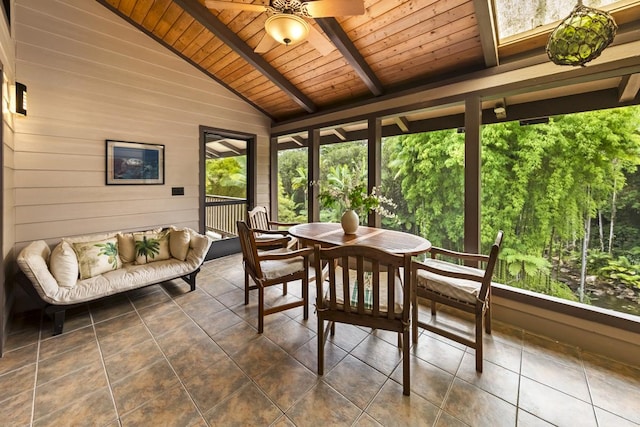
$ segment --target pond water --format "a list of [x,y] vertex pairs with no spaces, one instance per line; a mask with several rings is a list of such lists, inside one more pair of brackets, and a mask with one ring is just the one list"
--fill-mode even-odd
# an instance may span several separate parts
[[598,296],[592,294],[588,294],[591,300],[591,305],[602,308],[611,309],[616,311],[635,315],[640,316],[640,304],[630,301],[626,299],[617,298],[616,296],[606,294]]

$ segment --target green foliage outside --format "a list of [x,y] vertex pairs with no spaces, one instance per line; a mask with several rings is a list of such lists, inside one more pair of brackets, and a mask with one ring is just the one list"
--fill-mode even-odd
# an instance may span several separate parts
[[[587,262],[587,275],[597,276],[601,282],[639,288],[640,227],[640,106],[552,117],[548,124],[521,126],[516,121],[483,126],[482,134],[481,204],[482,208],[482,244],[485,251],[490,247],[499,228],[505,231],[505,237],[496,281],[568,299],[577,299],[575,292],[558,280],[564,270],[580,271],[583,236],[587,236],[589,261],[604,251],[608,257],[599,263]],[[394,222],[383,222],[383,226],[423,235],[435,245],[458,250],[463,249],[464,215],[464,134],[452,130],[389,137],[383,141],[381,192],[397,204]],[[307,150],[293,150],[280,153],[281,199],[294,201],[286,207],[306,219],[306,185],[294,188],[293,181],[306,176]],[[345,170],[354,170],[367,156],[366,141],[321,146],[320,186],[332,170],[346,166]],[[321,220],[336,220],[334,212],[321,206]]]
[[246,156],[237,156],[218,159],[207,159],[206,166],[206,194],[213,195],[246,198],[246,178],[247,174],[246,161]]

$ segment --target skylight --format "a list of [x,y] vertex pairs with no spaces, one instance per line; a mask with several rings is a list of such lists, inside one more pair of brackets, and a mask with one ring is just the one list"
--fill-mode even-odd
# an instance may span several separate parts
[[[506,39],[521,34],[539,27],[554,23],[567,17],[576,5],[578,0],[531,0],[527,1],[519,0],[494,0],[497,18],[498,36],[501,43]],[[604,6],[620,3],[629,3],[629,1],[603,0],[583,0],[583,5],[606,10],[610,8]]]

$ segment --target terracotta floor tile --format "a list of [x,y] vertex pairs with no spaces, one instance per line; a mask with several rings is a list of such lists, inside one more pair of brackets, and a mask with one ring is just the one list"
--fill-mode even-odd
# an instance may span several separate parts
[[243,386],[251,382],[250,378],[243,373],[229,358],[224,357],[209,365],[201,367],[198,373],[186,379],[184,383],[187,391],[192,397],[199,409],[204,413],[209,410]]
[[519,408],[517,416],[518,417],[517,422],[517,427],[551,427],[554,425],[539,418],[532,414]]
[[464,427],[468,425],[449,414],[443,411],[441,411],[435,424],[435,427]]
[[132,347],[130,347],[112,356],[105,358],[104,362],[107,373],[111,382],[115,382],[158,361],[164,357],[157,345],[153,340],[149,339]]
[[33,401],[33,388],[16,394],[12,393],[10,396],[4,395],[0,398],[0,418],[2,424],[8,426],[22,426],[29,425],[31,421]]
[[121,417],[122,427],[148,425],[160,425],[187,426],[196,425],[203,421],[202,417],[182,386],[177,386],[167,390],[156,398],[150,401]]
[[35,420],[33,425],[38,427],[45,426],[57,427],[63,425],[73,426],[74,425],[87,425],[88,419],[92,425],[106,425],[112,423],[117,422],[117,414],[109,390],[105,387],[100,387],[69,402],[70,404],[47,414],[42,417]]
[[41,361],[53,356],[59,355],[66,352],[73,351],[75,348],[96,340],[96,336],[93,327],[89,326],[74,331],[64,332],[63,334],[52,337],[49,337],[41,341],[40,346],[39,360]]
[[273,425],[280,425],[285,426],[294,424],[287,424],[288,420],[282,416],[283,412],[269,399],[262,393],[254,383],[248,382],[234,394],[210,410],[205,414],[205,418],[210,425],[224,427],[232,425],[241,426],[251,426],[270,425],[280,418],[282,420]]
[[[315,385],[318,380],[316,375],[290,356],[286,356],[283,360],[275,364],[269,369],[261,375],[255,378],[256,383],[267,396],[278,405],[279,408],[285,412],[305,394],[309,390]],[[284,377],[288,381],[281,381]]]
[[35,400],[34,419],[38,419],[61,409],[69,405],[74,403],[85,396],[108,386],[102,363],[97,362],[64,376],[48,382],[36,388]]
[[422,335],[412,349],[414,355],[452,374],[456,373],[464,355],[464,350],[429,336]]
[[402,386],[394,381],[388,380],[383,387],[381,391],[366,410],[366,413],[383,426],[392,426],[396,427],[409,426],[432,426],[440,409],[415,393],[410,396],[404,396],[402,393]]
[[[416,393],[435,405],[441,407],[447,392],[451,386],[454,379],[453,375],[441,369],[434,365],[414,356],[410,356],[411,392]],[[403,369],[401,363],[395,370],[392,376],[394,380],[401,384],[403,379]]]
[[542,419],[555,425],[573,426],[578,425],[582,427],[597,426],[594,411],[592,405],[576,398],[563,393],[552,388],[536,382],[525,377],[521,377],[520,389],[519,407],[524,410]]
[[265,337],[261,335],[258,339],[252,340],[250,344],[231,356],[232,358],[246,374],[252,377],[256,377],[263,374],[275,364],[282,363],[288,356],[283,350]]
[[298,402],[289,410],[287,411],[287,415],[295,425],[300,427],[324,425],[351,425],[362,414],[362,410],[356,406],[335,390],[327,385],[323,382],[319,382]]
[[464,380],[514,405],[517,404],[520,376],[516,373],[493,363],[485,360],[483,364],[483,373],[478,373],[475,369],[475,354],[470,353],[466,353],[458,371],[456,377]]
[[456,379],[445,401],[443,409],[458,419],[472,426],[481,425],[492,426],[496,427],[503,426],[515,426],[517,407],[461,379]]
[[101,356],[96,341],[92,340],[83,345],[77,347],[72,351],[66,352],[46,359],[39,363],[38,367],[37,382],[38,386],[88,366],[101,364]]
[[21,368],[34,363],[37,361],[37,354],[38,344],[32,344],[15,350],[6,352],[0,360],[0,376],[14,370]]
[[179,380],[165,359],[160,359],[151,365],[133,373],[117,381],[112,381],[112,388],[117,408],[120,414],[125,414],[152,399],[156,397],[160,394],[178,384]]
[[324,381],[361,409],[365,409],[382,387],[387,380],[386,376],[357,358],[348,354],[337,366],[324,376]]
[[[52,321],[37,311],[14,316],[5,354],[0,360],[0,425],[101,425],[107,427],[162,425],[197,427],[237,425],[266,425],[284,427],[311,425],[390,426],[576,426],[623,427],[640,424],[640,412],[636,410],[640,388],[640,366],[631,366],[495,321],[492,334],[484,336],[484,373],[475,372],[474,349],[421,329],[418,343],[410,349],[411,396],[402,395],[402,356],[395,333],[338,323],[325,345],[325,375],[317,376],[317,319],[311,304],[309,318],[304,320],[302,307],[265,317],[265,333],[257,334],[257,292],[251,291],[249,305],[244,305],[244,275],[239,254],[205,263],[199,276],[197,292],[191,292],[183,280],[172,280],[68,311],[63,335],[51,336]],[[456,319],[454,310],[442,310],[437,318],[468,329],[470,318]],[[267,290],[267,302],[283,299],[281,287]],[[300,286],[290,285],[287,299],[301,294]],[[309,284],[310,298],[315,298],[315,283]],[[422,315],[428,315],[428,307],[420,306]]]
[[[317,361],[318,349],[317,336],[316,336],[295,351],[292,355],[312,372],[317,373]],[[324,370],[326,376],[348,353],[330,341],[326,341],[324,348]]]
[[584,370],[582,367],[577,367],[560,362],[554,357],[550,358],[544,355],[537,353],[524,352],[522,363],[522,375],[533,380],[580,399],[591,404],[591,399]]
[[4,374],[0,375],[0,402],[21,393],[25,391],[32,391],[35,386],[37,364],[33,363],[22,367],[15,369]]
[[134,308],[127,296],[123,294],[119,294],[94,303],[90,303],[89,306],[94,322],[98,322],[106,320],[134,311]]
[[390,344],[382,339],[370,335],[357,346],[351,353],[353,355],[386,375],[390,375],[402,360],[402,350],[395,345]]

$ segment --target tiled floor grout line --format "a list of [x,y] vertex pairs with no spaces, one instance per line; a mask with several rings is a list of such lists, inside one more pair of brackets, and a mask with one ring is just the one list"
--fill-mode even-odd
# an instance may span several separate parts
[[41,312],[40,317],[40,329],[38,334],[38,338],[36,354],[35,368],[34,379],[33,392],[31,413],[30,422],[31,427],[34,423],[35,413],[37,385],[37,380],[39,365],[40,352],[40,348],[42,340],[43,322],[43,315]]
[[[133,309],[139,317],[143,325],[151,337],[153,341],[158,348],[167,363],[191,402],[202,419],[207,423],[203,413],[189,392],[182,378],[177,372],[167,356],[165,352],[158,342],[155,336],[149,328],[147,324],[142,317],[134,303],[132,302]],[[188,317],[191,322],[201,329],[195,320],[185,312],[181,305],[176,302],[174,298],[169,295],[164,288],[160,286],[161,289],[180,310],[184,315]],[[137,408],[133,408],[128,412],[130,413],[149,402],[149,400],[142,403]],[[152,307],[152,306],[160,304],[156,303],[142,308]],[[117,412],[119,421],[121,418],[119,412]],[[167,331],[168,334],[171,331]]]
[[[357,343],[352,346],[353,342],[345,341],[348,351],[339,345],[334,341],[329,341],[335,348],[345,355],[335,363],[334,362],[331,371],[325,372],[324,376],[320,377],[316,375],[313,369],[307,365],[313,363],[308,354],[309,350],[308,348],[299,354],[295,353],[302,348],[309,345],[311,341],[317,340],[317,332],[308,327],[312,324],[301,322],[302,315],[288,312],[282,313],[287,318],[277,319],[275,325],[280,325],[280,321],[283,321],[282,325],[289,324],[292,328],[300,326],[309,330],[305,331],[300,330],[301,335],[291,339],[283,334],[282,330],[289,330],[285,327],[273,329],[270,337],[264,334],[264,339],[271,343],[283,352],[286,356],[291,358],[301,365],[316,376],[315,382],[310,382],[308,388],[300,388],[300,394],[293,397],[297,397],[288,407],[283,409],[275,403],[258,384],[254,378],[260,377],[266,370],[261,371],[254,375],[250,375],[241,368],[236,359],[232,357],[229,351],[238,345],[243,345],[240,341],[228,346],[222,347],[214,337],[229,330],[230,328],[238,326],[239,330],[242,334],[246,333],[246,326],[254,330],[252,321],[256,320],[254,315],[244,310],[233,302],[236,296],[229,295],[221,300],[209,293],[203,288],[199,288],[205,293],[200,296],[206,296],[220,304],[220,310],[214,313],[221,313],[226,312],[231,313],[238,317],[240,321],[230,326],[222,327],[213,322],[211,328],[203,323],[209,330],[216,333],[210,335],[195,319],[206,319],[206,313],[204,316],[198,316],[210,308],[207,304],[199,304],[198,308],[188,306],[189,304],[198,303],[199,299],[195,298],[186,299],[180,305],[177,301],[184,295],[188,295],[188,292],[170,294],[168,290],[161,286],[160,291],[169,298],[166,301],[156,302],[156,299],[152,298],[148,300],[144,299],[144,295],[139,295],[143,298],[137,299],[140,308],[134,302],[131,295],[127,295],[127,299],[136,315],[141,322],[146,332],[151,338],[162,354],[162,360],[170,366],[173,375],[177,378],[181,388],[187,395],[191,405],[195,406],[194,417],[196,410],[201,421],[208,425],[209,423],[205,417],[205,414],[226,403],[231,399],[237,396],[249,387],[256,387],[257,391],[272,405],[279,410],[280,414],[269,425],[279,425],[293,423],[293,419],[288,416],[287,411],[290,411],[304,399],[309,399],[313,400],[313,396],[310,396],[314,389],[320,385],[326,387],[353,404],[358,408],[359,412],[355,416],[354,420],[349,423],[353,426],[358,424],[359,420],[366,419],[370,420],[372,419],[385,425],[391,425],[388,418],[374,417],[366,411],[377,409],[374,403],[379,397],[386,386],[390,385],[389,381],[393,382],[394,388],[398,381],[391,378],[402,362],[402,359],[396,363],[388,375],[384,374],[384,380],[378,389],[371,387],[372,397],[360,408],[351,398],[357,397],[350,393],[342,393],[332,385],[326,381],[328,375],[342,363],[346,357],[352,357],[367,365],[367,367],[381,373],[381,371],[367,362],[368,359],[364,360],[352,354],[361,344],[367,340],[371,340],[372,345],[382,344],[383,348],[388,348],[387,344],[391,344],[391,335],[381,334],[375,334],[370,330],[362,330],[366,333],[360,341],[356,339]],[[602,387],[600,379],[601,372],[606,374],[607,365],[606,360],[594,359],[587,357],[585,360],[586,354],[582,349],[573,346],[569,349],[562,348],[557,342],[537,340],[531,338],[538,335],[522,330],[512,332],[508,329],[498,329],[498,338],[494,342],[496,346],[495,351],[506,351],[506,347],[512,347],[503,355],[510,357],[504,361],[509,362],[519,354],[518,363],[502,363],[504,356],[500,353],[498,359],[491,359],[497,361],[496,365],[513,373],[515,369],[518,369],[517,378],[512,377],[510,382],[512,389],[516,393],[515,400],[515,426],[519,423],[537,419],[549,422],[555,418],[547,418],[546,408],[542,411],[534,409],[538,414],[521,409],[523,379],[527,381],[525,385],[537,383],[537,387],[542,386],[547,387],[574,399],[587,403],[586,399],[588,395],[591,412],[585,404],[582,414],[588,417],[592,416],[597,426],[602,426],[612,416],[619,417],[620,421],[625,420],[629,421],[636,416],[626,410],[619,412],[614,409],[618,406],[613,406],[607,401],[603,400],[602,405],[596,408],[594,401],[594,395],[602,392]],[[208,408],[206,412],[197,405],[194,398],[187,388],[186,383],[169,361],[167,354],[159,344],[160,337],[154,334],[146,322],[142,319],[141,310],[161,304],[169,302],[178,306],[181,313],[189,318],[191,324],[195,324],[198,329],[213,343],[222,351],[218,355],[223,355],[229,359],[249,380],[242,388],[235,389],[221,400],[215,401],[214,405]],[[468,361],[468,355],[474,355],[473,350],[465,346],[462,353],[462,357],[457,361],[457,365],[440,403],[437,407],[437,411],[433,408],[433,425],[455,419],[462,423],[461,419],[468,419],[464,424],[468,423],[473,418],[468,418],[465,412],[448,412],[444,409],[448,401],[453,398],[452,395],[458,395],[459,391],[454,385],[458,379],[476,388],[484,394],[488,393],[495,397],[512,405],[513,393],[508,395],[488,389],[481,383],[477,384],[469,375],[468,367],[461,364]],[[43,345],[47,340],[43,317],[41,313],[39,320],[39,333],[23,337],[32,340],[37,336],[37,345],[30,349],[29,352],[36,351],[35,366],[35,374],[28,376],[33,379],[33,388],[31,396],[31,409],[29,426],[39,421],[35,419],[35,412],[37,412],[36,401],[38,390],[38,377],[43,375],[42,380],[50,376],[44,372],[50,372],[48,360],[50,356],[57,354],[50,351],[57,349],[64,352],[65,348],[52,342],[53,346]],[[548,375],[543,375],[535,374],[531,368],[537,365],[535,358],[547,358],[560,364],[556,369],[563,369],[559,367],[563,364],[574,369],[579,366],[581,374],[579,377],[584,379],[585,383],[581,385],[576,383],[579,387],[573,388],[569,388],[556,380],[553,380],[554,371],[550,371],[551,376],[551,380],[547,380]],[[111,403],[115,409],[116,421],[112,426],[122,425],[122,420],[116,402],[116,394],[114,390],[112,382],[109,378],[106,368],[105,353],[108,349],[102,345],[97,333],[98,328],[94,318],[94,312],[88,307],[88,312],[89,324],[85,324],[92,327],[93,337],[97,345],[103,372],[106,378],[111,398]],[[428,350],[425,354],[426,358],[419,357],[414,354],[416,347],[412,345],[409,357],[416,358],[439,369],[441,365],[436,362],[430,362],[432,358]],[[243,292],[243,289],[236,285],[236,282],[224,279],[234,287],[220,295],[227,295],[227,293]],[[597,373],[596,379],[591,378],[587,371],[587,364],[594,361],[598,363],[593,365],[593,372]],[[420,338],[422,339],[429,338],[430,340],[434,339],[442,343],[452,345],[436,336],[427,337],[422,330]],[[132,412],[144,405],[157,398],[157,396],[148,399],[143,403],[127,412]],[[309,333],[308,331],[312,333],[310,338],[302,344],[297,345],[300,339]],[[105,323],[127,314],[124,313],[100,321]],[[236,332],[232,332],[224,335],[225,343],[227,339],[231,339],[231,343]],[[572,372],[570,378],[578,380],[578,371]],[[98,318],[101,315],[115,312],[118,310],[107,310],[103,313],[98,313]],[[523,377],[523,369],[527,369],[527,373],[534,378]],[[390,358],[383,367],[386,373]],[[460,403],[452,401],[449,405],[453,404],[452,409]],[[22,336],[19,340],[15,340],[16,344],[24,342]],[[49,355],[45,361],[41,361],[42,355]],[[360,336],[360,332],[354,332],[353,338]],[[25,423],[27,419],[27,413],[25,410],[23,413]],[[66,332],[72,332],[82,329],[83,325],[79,328]],[[297,408],[295,413],[296,417],[301,413]],[[79,342],[76,338],[72,338],[70,342]],[[21,345],[11,350],[19,349],[26,346]],[[597,417],[601,410],[603,419]],[[86,330],[87,339],[92,336]],[[416,395],[423,399],[427,399],[421,394]],[[485,359],[485,363],[495,363],[486,359]],[[637,367],[627,364],[622,364],[633,368]],[[443,370],[449,374],[450,368]],[[49,415],[44,413],[39,419]],[[193,313],[194,318],[186,312]],[[529,354],[530,360],[524,357]],[[412,384],[416,380],[412,376]],[[212,287],[211,289],[214,293],[216,289]],[[208,363],[204,358],[202,363]],[[561,390],[557,387],[567,390],[566,392]],[[119,351],[116,346],[112,349]],[[584,384],[586,384],[586,392],[585,394]],[[28,394],[23,397],[29,399]],[[518,353],[513,349],[517,347]],[[525,398],[527,395],[527,390],[525,390]],[[187,402],[183,397],[181,401]],[[634,381],[628,384],[636,384]],[[506,397],[511,401],[505,401]],[[297,344],[294,346],[290,345],[293,343]],[[8,370],[5,374],[12,372]],[[638,377],[627,377],[632,379]],[[313,323],[313,316],[310,317]],[[336,332],[336,336],[340,333],[341,332]],[[236,351],[232,354],[239,354]],[[153,302],[147,306],[148,302]],[[158,330],[162,333],[162,328]],[[560,343],[563,347],[565,343]],[[21,369],[21,365],[19,367],[15,369]],[[127,375],[132,375],[129,371]],[[174,387],[179,384],[174,383]],[[432,404],[431,400],[426,400]],[[59,407],[55,412],[63,407]],[[227,304],[223,303],[226,299]],[[422,351],[419,355],[423,356]],[[296,323],[287,323],[291,321]],[[574,396],[583,396],[581,398]],[[500,397],[502,394],[505,398]],[[403,400],[406,404],[408,401]],[[346,338],[350,338],[348,334]],[[81,342],[89,344],[85,341]],[[41,367],[40,363],[44,363]],[[456,399],[460,399],[459,395]],[[523,415],[522,419],[519,415]],[[60,343],[67,342],[66,340]]]
[[105,359],[97,332],[92,310],[89,307],[89,314],[94,335],[100,356],[100,359],[107,384],[113,407],[115,411],[116,415],[116,422],[120,423],[119,409],[116,403],[115,397],[112,386],[112,382],[109,377],[106,367]]

